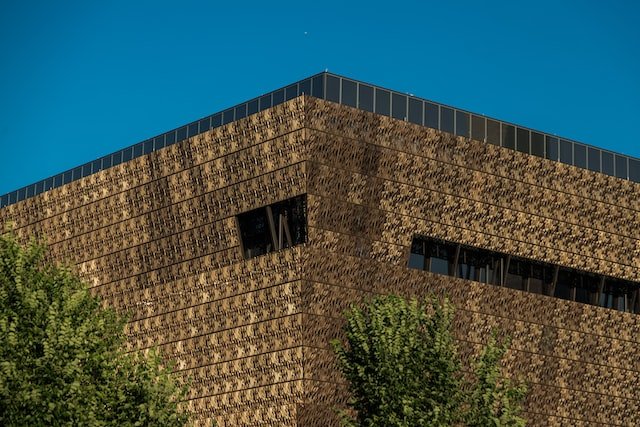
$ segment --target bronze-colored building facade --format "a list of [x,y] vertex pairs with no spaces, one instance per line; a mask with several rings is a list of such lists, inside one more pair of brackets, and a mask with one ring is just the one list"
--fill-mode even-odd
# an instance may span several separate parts
[[0,222],[12,222],[18,236],[46,235],[53,259],[71,263],[104,303],[131,314],[128,330],[131,351],[156,346],[193,380],[186,406],[199,426],[215,419],[219,426],[337,426],[335,410],[347,400],[347,388],[335,367],[329,340],[339,336],[342,314],[351,304],[375,293],[395,293],[407,296],[448,295],[457,307],[455,331],[462,355],[473,355],[496,327],[513,338],[504,371],[530,383],[525,408],[530,425],[640,425],[640,328],[639,265],[640,181],[638,160],[329,74],[323,73],[15,192],[1,198]]

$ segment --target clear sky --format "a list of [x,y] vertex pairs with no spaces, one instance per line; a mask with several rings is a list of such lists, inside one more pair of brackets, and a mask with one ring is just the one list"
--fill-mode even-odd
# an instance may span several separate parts
[[0,0],[0,195],[21,187],[326,69],[336,73],[630,155],[640,157],[640,1],[477,1],[355,2],[343,1],[170,1],[156,0],[58,1]]

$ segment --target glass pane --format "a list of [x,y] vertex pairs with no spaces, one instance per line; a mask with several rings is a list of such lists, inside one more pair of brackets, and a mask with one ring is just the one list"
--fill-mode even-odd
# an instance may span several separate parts
[[454,110],[446,107],[441,107],[440,112],[440,130],[451,133],[454,133]]
[[45,180],[43,180],[37,183],[36,191],[36,194],[40,194],[46,190],[44,190],[45,186]]
[[111,155],[108,155],[102,158],[102,168],[103,170],[111,167],[113,163],[112,164],[112,160],[113,160]]
[[456,111],[456,135],[465,137],[469,137],[469,114],[461,111]]
[[269,224],[266,212],[266,208],[262,208],[241,214],[237,216],[244,253],[246,259],[252,258],[272,251],[274,250]]
[[586,304],[598,305],[598,299],[600,278],[597,276],[584,273],[577,274],[576,289],[575,301]]
[[502,127],[502,147],[511,149],[515,149],[515,127],[510,125],[504,124],[503,122]]
[[73,169],[72,176],[72,180],[76,180],[82,178],[82,166],[81,166]]
[[413,98],[409,98],[409,106],[408,119],[411,123],[422,125],[422,121],[423,113],[422,108],[423,104],[421,100]]
[[138,143],[140,144],[136,144],[133,148],[133,157],[136,158],[141,156],[143,152],[143,143]]
[[531,132],[531,154],[544,158],[544,150],[545,146],[544,141],[544,135],[536,132]]
[[297,97],[297,95],[298,89],[296,84],[289,86],[285,88],[285,100],[290,100],[296,97]]
[[386,115],[390,115],[390,94],[388,91],[375,88],[375,112],[379,114]]
[[8,205],[8,195],[4,195],[0,197],[0,207],[4,207]]
[[407,109],[406,105],[407,101],[407,97],[403,95],[396,93],[392,93],[392,117],[399,120],[406,120],[407,116]]
[[14,192],[9,193],[7,197],[8,197],[8,204],[12,204],[16,202],[17,196],[17,194],[14,190]]
[[599,172],[600,170],[600,159],[601,151],[597,149],[590,147],[588,149],[588,169]]
[[82,166],[82,177],[85,177],[91,174],[92,174],[92,163],[86,163],[86,164]]
[[471,134],[471,138],[480,141],[485,141],[485,118],[483,117],[473,115],[472,118]]
[[[222,113],[223,117],[222,123],[225,125],[232,122],[234,119],[234,112],[233,108],[226,110]],[[178,140],[181,140],[179,137]]]
[[340,80],[336,77],[327,74],[326,85],[326,100],[334,102],[340,102]]
[[148,154],[152,152],[154,146],[153,139],[149,139],[143,143],[143,152],[144,154]]
[[67,171],[63,173],[63,184],[67,184],[71,182],[72,178],[72,171]]
[[273,100],[273,106],[279,105],[280,104],[284,102],[284,89],[281,89],[274,92],[273,95],[272,102]]
[[564,269],[560,269],[556,283],[554,297],[572,301],[573,297],[573,290],[575,286],[575,274],[571,271]]
[[422,239],[414,238],[412,242],[408,266],[415,269],[424,270],[425,268],[425,248],[426,242]]
[[422,270],[424,270],[424,262],[425,258],[424,255],[420,254],[410,253],[409,261],[408,266],[410,268]]
[[271,94],[269,94],[262,96],[260,99],[260,111],[262,111],[271,107]]
[[438,274],[445,275],[453,275],[454,271],[455,256],[456,250],[456,245],[445,242],[429,241],[425,256],[428,256],[428,271]]
[[54,188],[54,177],[51,177],[45,180],[45,191],[47,191],[53,188]]
[[307,79],[299,83],[299,90],[298,94],[300,95],[304,94],[306,95],[310,95],[311,93],[311,79]]
[[557,161],[559,157],[558,141],[557,138],[546,136],[546,158],[548,159]]
[[[185,140],[187,137],[187,127],[185,126],[183,126],[176,131],[176,135],[177,141],[178,142]],[[231,111],[231,115],[233,115],[232,109]]]
[[188,136],[189,138],[194,136],[198,134],[198,123],[196,122],[197,123],[193,123],[188,126]]
[[111,156],[112,158],[112,166],[115,166],[120,164],[121,162],[122,164],[122,152],[116,152]]
[[622,311],[626,311],[630,301],[625,297],[630,293],[631,289],[629,289],[628,282],[621,280],[610,278],[606,278],[605,285],[602,293],[600,296],[599,305],[603,307]]
[[359,84],[359,108],[370,112],[374,112],[373,103],[373,88],[370,86]]
[[289,238],[292,245],[297,245],[306,242],[306,196],[299,196],[272,204],[271,206],[275,229],[276,239],[276,249],[290,247]]
[[467,280],[471,280],[484,283],[487,283],[494,267],[494,262],[491,252],[479,249],[462,247],[460,251],[456,276],[457,277]]
[[529,134],[530,134],[529,130],[521,128],[517,128],[517,151],[525,153],[530,153],[530,143],[529,138],[530,138]]
[[584,145],[578,144],[574,144],[574,165],[581,168],[586,168],[586,148]]
[[215,114],[212,118],[212,127],[218,127],[222,125],[222,113],[217,113],[219,114]]
[[126,162],[132,159],[132,150],[131,148],[128,148],[121,150],[122,154],[122,162]]
[[242,118],[246,117],[246,103],[235,107],[235,120],[238,120]]
[[614,161],[613,154],[609,152],[605,152],[603,151],[601,155],[601,162],[602,172],[608,175],[613,176],[614,174]]
[[170,131],[172,132],[169,132],[154,138],[153,143],[153,148],[154,150],[158,150],[168,145],[170,145],[176,142],[176,135],[175,131]]
[[92,162],[92,173],[96,173],[101,170],[102,170],[102,159],[97,159]]
[[508,269],[505,279],[505,286],[512,289],[523,290],[527,290],[528,279],[531,272],[531,266],[529,262],[522,260],[511,258]]
[[342,104],[347,105],[353,107],[357,107],[357,84],[354,82],[349,80],[343,79],[342,82]]
[[622,156],[616,155],[615,156],[615,176],[619,178],[627,179],[628,178],[627,171],[627,158]]
[[248,108],[247,106],[248,111],[247,114],[250,115],[254,114],[258,112],[258,107],[259,101],[258,99],[254,99],[254,100],[248,102]]
[[425,114],[424,125],[434,129],[439,129],[439,106],[425,101]]
[[206,117],[208,118],[201,119],[199,122],[199,132],[201,133],[205,132],[209,130],[211,126],[210,125],[210,117]]
[[487,142],[496,145],[500,146],[500,123],[493,120],[487,119]]
[[162,148],[173,143],[175,143],[175,132],[171,132],[166,134],[158,136],[159,137],[154,138],[154,150],[157,150]]
[[551,264],[531,262],[531,275],[529,279],[528,291],[531,292],[540,294],[549,295],[553,284],[553,274],[555,269]]
[[626,311],[637,314],[640,314],[640,288],[637,283],[627,282],[628,295],[629,303]]
[[312,96],[319,98],[324,98],[324,93],[323,86],[324,75],[320,75],[315,77],[314,77],[312,81]]
[[573,149],[573,145],[571,142],[564,140],[560,140],[560,161],[567,164],[573,164],[573,152],[572,154]]
[[629,179],[635,182],[640,182],[640,161],[638,160],[633,159],[629,159]]

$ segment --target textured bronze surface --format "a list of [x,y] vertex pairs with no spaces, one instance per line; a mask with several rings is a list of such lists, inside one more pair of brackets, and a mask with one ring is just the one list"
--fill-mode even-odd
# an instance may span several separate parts
[[[495,327],[514,340],[504,368],[507,375],[524,379],[531,385],[525,406],[531,425],[640,425],[640,316],[409,269],[405,267],[413,235],[430,236],[639,282],[640,188],[638,184],[312,98],[302,97],[7,207],[0,210],[0,223],[9,221],[22,239],[35,234],[47,236],[53,259],[70,263],[104,303],[132,316],[127,328],[130,351],[158,346],[166,357],[176,360],[180,376],[190,376],[193,384],[184,407],[193,413],[196,425],[208,425],[213,418],[222,426],[337,426],[336,410],[348,400],[347,387],[338,374],[329,341],[340,336],[341,315],[349,306],[377,293],[397,293],[407,296],[448,295],[457,307],[455,332],[464,358],[477,353]],[[308,194],[308,244],[244,261],[234,215],[301,194]]]

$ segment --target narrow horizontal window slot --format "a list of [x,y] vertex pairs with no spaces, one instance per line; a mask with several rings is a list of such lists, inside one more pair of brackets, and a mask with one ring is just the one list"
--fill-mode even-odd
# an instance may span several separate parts
[[433,238],[418,236],[413,238],[408,263],[408,267],[434,273],[524,291],[626,312],[640,314],[640,287],[639,283],[597,274],[581,270],[568,268],[553,264]]

